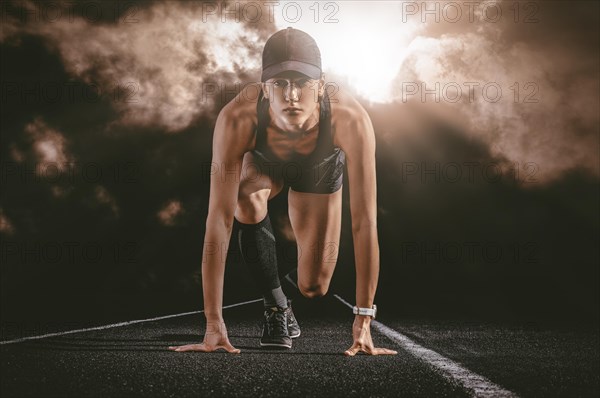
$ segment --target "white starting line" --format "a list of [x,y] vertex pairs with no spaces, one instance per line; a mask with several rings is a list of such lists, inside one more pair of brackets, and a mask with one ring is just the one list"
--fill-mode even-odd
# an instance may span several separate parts
[[[474,397],[482,397],[518,398],[516,394],[465,368],[458,363],[441,355],[434,351],[421,346],[406,336],[388,327],[376,320],[372,320],[371,324],[374,328],[414,356],[425,362],[437,372],[452,383],[457,383]],[[135,320],[100,326],[52,333],[42,335],[25,337],[11,340],[0,341],[0,345],[14,344],[27,341],[78,333],[126,326],[140,323],[149,322],[184,316],[203,313],[203,310],[188,312],[145,319]],[[231,308],[262,301],[262,298],[223,306],[223,309]],[[352,309],[352,305],[336,294],[332,295],[345,305]]]
[[[474,397],[484,397],[517,398],[516,394],[467,369],[458,363],[441,355],[434,351],[421,346],[406,336],[388,327],[376,320],[372,320],[371,324],[374,328],[414,356],[425,362],[436,371],[452,383],[457,383]],[[332,295],[351,309],[352,305],[336,294]]]
[[[11,344],[32,340],[65,335],[69,334],[100,330],[131,325],[139,323],[148,322],[189,315],[204,313],[203,309],[198,311],[195,311],[182,313],[163,316],[153,318],[129,321],[95,327],[72,330],[68,331],[58,332],[35,336],[26,337],[12,340],[0,341],[0,345]],[[262,298],[258,299],[223,306],[223,309],[231,308],[264,300]]]

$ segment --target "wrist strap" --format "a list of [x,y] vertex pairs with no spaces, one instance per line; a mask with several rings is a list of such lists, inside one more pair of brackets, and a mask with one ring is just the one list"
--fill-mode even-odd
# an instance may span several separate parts
[[357,315],[368,316],[372,316],[373,320],[376,316],[377,308],[374,304],[372,308],[367,308],[354,306],[353,309],[353,314]]

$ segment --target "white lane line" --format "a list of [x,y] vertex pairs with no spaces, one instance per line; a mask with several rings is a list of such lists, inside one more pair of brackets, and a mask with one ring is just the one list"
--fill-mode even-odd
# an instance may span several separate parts
[[297,285],[289,275],[290,274],[286,274],[284,278],[290,282],[296,289],[299,289]]
[[[374,328],[414,356],[424,361],[449,381],[453,383],[457,383],[471,394],[472,397],[489,397],[514,398],[518,397],[515,393],[504,388],[494,383],[488,379],[469,370],[458,363],[441,355],[434,351],[421,346],[406,336],[388,327],[376,320],[372,320],[371,324]],[[353,306],[338,295],[334,294],[336,298],[351,309]]]
[[[31,336],[12,340],[0,341],[0,345],[12,344],[32,340],[41,339],[49,337],[59,336],[76,333],[120,327],[139,323],[148,322],[178,317],[195,314],[199,314],[204,312],[204,310],[200,310],[198,311],[194,311],[169,315],[146,319],[128,321],[119,323],[94,327],[58,332],[35,336]],[[223,309],[225,309],[262,301],[264,298],[257,299],[223,306]]]

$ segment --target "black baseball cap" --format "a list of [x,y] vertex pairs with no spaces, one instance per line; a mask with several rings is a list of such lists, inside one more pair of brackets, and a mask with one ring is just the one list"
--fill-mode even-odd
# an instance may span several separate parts
[[312,79],[319,79],[321,76],[321,54],[316,42],[311,36],[300,30],[289,27],[275,33],[269,38],[265,44],[262,57],[262,72],[261,81],[265,81],[282,72],[291,70],[300,72]]

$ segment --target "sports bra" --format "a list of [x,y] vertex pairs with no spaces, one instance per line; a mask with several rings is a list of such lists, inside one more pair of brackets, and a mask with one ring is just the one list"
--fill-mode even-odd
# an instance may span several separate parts
[[283,170],[292,163],[299,167],[296,173],[283,173],[283,180],[293,191],[315,193],[333,193],[341,188],[343,181],[343,173],[345,162],[345,154],[340,147],[334,146],[331,131],[331,114],[329,98],[326,90],[321,102],[317,142],[315,149],[308,156],[296,153],[288,160],[283,160],[276,156],[267,145],[267,127],[270,121],[269,110],[269,100],[264,98],[261,90],[257,105],[257,115],[258,119],[256,131],[256,139],[255,148],[251,151],[260,163],[281,164]]

